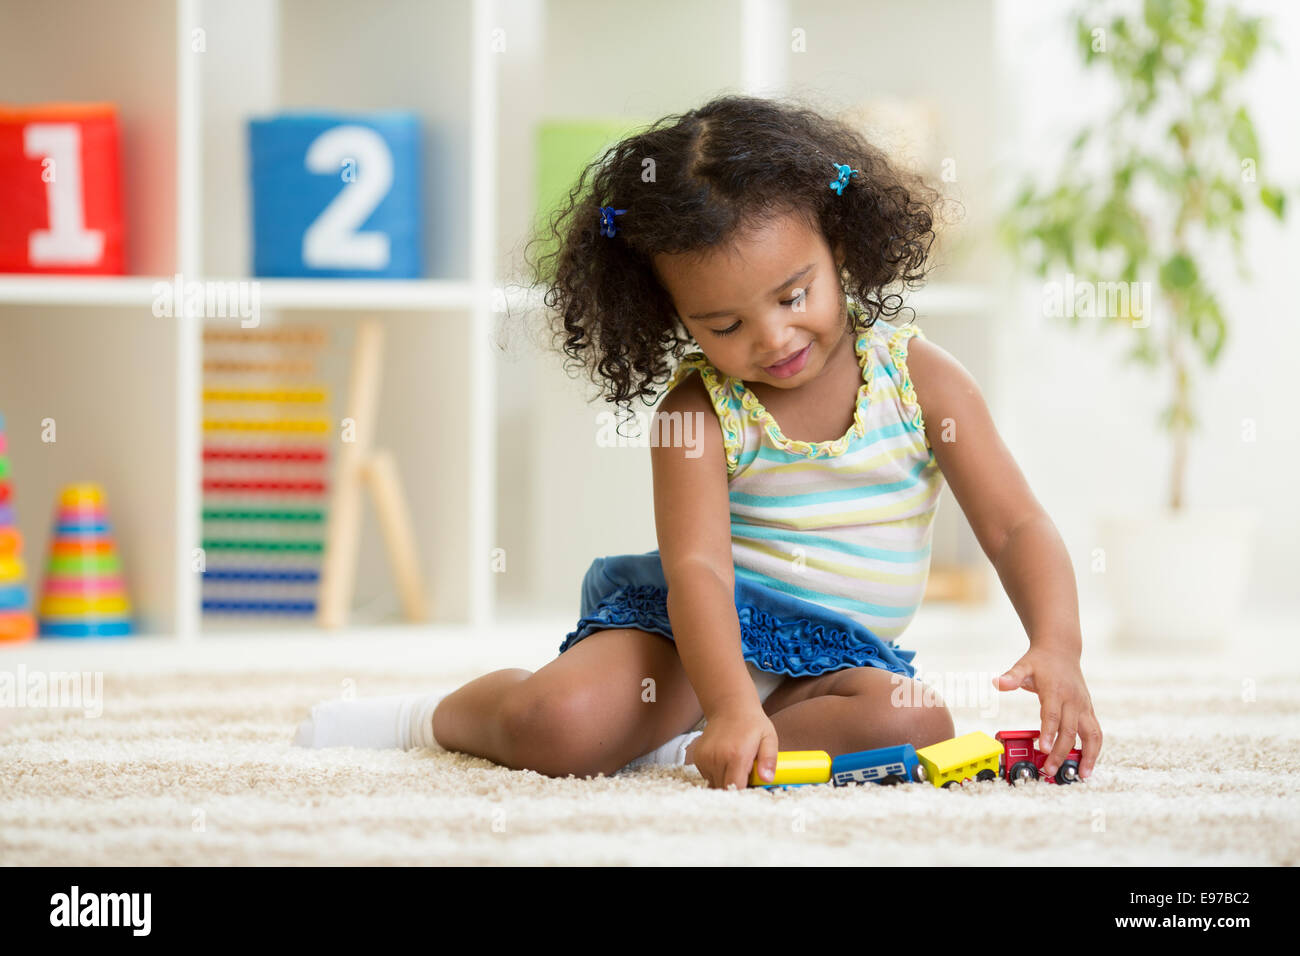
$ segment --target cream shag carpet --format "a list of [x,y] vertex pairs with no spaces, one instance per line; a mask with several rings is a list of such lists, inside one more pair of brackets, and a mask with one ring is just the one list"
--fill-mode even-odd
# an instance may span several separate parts
[[[400,634],[367,640],[310,637],[221,637],[186,646],[160,640],[90,647],[53,641],[0,650],[0,671],[103,668],[102,715],[88,719],[82,708],[0,708],[0,862],[9,865],[181,865],[410,864],[470,865],[869,864],[1295,865],[1300,859],[1297,759],[1300,663],[1287,627],[1228,653],[1125,655],[1088,649],[1083,662],[1106,739],[1093,779],[1067,788],[1041,783],[1015,789],[998,780],[948,792],[924,785],[730,792],[710,790],[694,768],[652,768],[610,778],[553,779],[458,753],[297,749],[288,742],[313,703],[354,685],[357,694],[376,695],[452,687],[498,666],[540,667],[553,656],[562,624],[490,641],[481,636]],[[987,680],[1013,664],[1025,647],[1019,629],[990,634],[979,651],[965,641],[913,640],[922,670],[946,686],[959,733],[1038,727],[1038,699],[1027,692],[958,699],[961,680]],[[942,619],[925,613],[932,638],[943,629]]]

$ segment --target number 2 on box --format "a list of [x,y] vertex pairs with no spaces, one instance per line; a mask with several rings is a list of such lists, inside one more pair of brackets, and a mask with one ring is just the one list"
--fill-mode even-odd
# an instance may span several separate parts
[[337,174],[344,162],[355,162],[358,178],[347,183],[303,234],[303,262],[311,268],[384,269],[389,264],[390,244],[388,235],[376,232],[362,233],[356,231],[389,192],[393,181],[393,164],[391,152],[381,136],[369,128],[356,125],[342,125],[328,130],[313,141],[306,154],[305,166],[312,173]]

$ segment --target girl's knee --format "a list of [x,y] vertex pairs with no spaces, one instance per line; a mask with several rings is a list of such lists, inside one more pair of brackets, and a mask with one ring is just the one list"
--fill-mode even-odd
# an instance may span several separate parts
[[951,739],[955,736],[955,726],[948,708],[932,688],[915,679],[899,678],[902,683],[890,697],[890,708],[898,734],[918,748]]
[[514,765],[553,775],[557,773],[578,773],[577,767],[588,760],[586,740],[596,723],[591,701],[582,692],[558,691],[553,688],[531,688],[525,680],[502,703],[499,718],[501,731]]
[[913,746],[923,747],[951,739],[955,736],[955,724],[947,707],[940,703],[922,707],[914,717],[915,721],[913,731],[917,738]]

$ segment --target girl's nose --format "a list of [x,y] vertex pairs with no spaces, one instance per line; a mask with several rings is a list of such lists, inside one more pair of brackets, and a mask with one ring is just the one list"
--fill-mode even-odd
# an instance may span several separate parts
[[796,340],[796,332],[782,321],[770,321],[761,326],[756,345],[761,358],[765,357],[775,362],[790,352]]

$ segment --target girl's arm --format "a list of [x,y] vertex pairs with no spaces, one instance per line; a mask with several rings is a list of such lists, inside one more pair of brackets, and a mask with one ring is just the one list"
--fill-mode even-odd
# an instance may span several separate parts
[[1088,777],[1100,751],[1102,736],[1080,668],[1081,640],[1076,582],[1070,558],[1056,527],[1032,493],[1024,477],[996,429],[976,381],[956,359],[930,341],[914,337],[909,340],[907,366],[935,458],[981,546],[994,567],[1027,632],[1031,649],[995,684],[1001,691],[1024,687],[1040,696],[1040,747],[1053,747],[1043,770],[1050,775],[1059,767],[1078,735],[1083,741],[1080,776]]
[[[730,706],[762,708],[742,657],[740,628],[734,601],[734,565],[731,542],[729,494],[721,429],[701,378],[695,373],[666,396],[653,422],[660,440],[651,448],[656,526],[661,561],[668,586],[668,612],[680,658],[707,718]],[[692,448],[682,446],[686,434],[696,443]]]
[[[713,788],[745,788],[755,768],[763,780],[773,780],[779,744],[775,728],[764,710],[744,662],[739,621],[735,605],[734,564],[731,545],[729,494],[721,428],[699,376],[692,376],[667,396],[654,422],[660,429],[652,446],[656,522],[661,560],[668,586],[667,606],[679,656],[709,724],[691,746],[692,762]],[[696,447],[684,448],[680,437],[687,432],[697,441]],[[678,440],[671,441],[674,423]],[[679,427],[689,421],[689,431]]]

